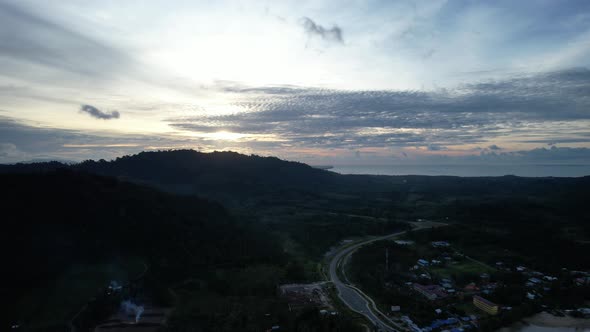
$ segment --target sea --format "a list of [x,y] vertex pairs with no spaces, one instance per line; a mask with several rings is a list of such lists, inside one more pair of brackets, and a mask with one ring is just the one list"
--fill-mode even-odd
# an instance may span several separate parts
[[335,165],[329,170],[342,174],[359,174],[382,175],[407,175],[454,176],[475,177],[512,175],[526,177],[581,177],[590,175],[590,165],[566,164],[557,165],[553,164],[502,165],[451,165],[447,164],[443,165],[422,165]]
[[523,321],[515,323],[511,326],[499,329],[495,332],[590,332],[590,323],[588,319],[580,318],[575,318],[568,316],[557,317],[545,312],[542,312],[526,318]]
[[581,327],[578,328],[574,327],[548,327],[532,325],[517,325],[512,327],[502,328],[496,332],[586,332],[590,331],[590,329]]

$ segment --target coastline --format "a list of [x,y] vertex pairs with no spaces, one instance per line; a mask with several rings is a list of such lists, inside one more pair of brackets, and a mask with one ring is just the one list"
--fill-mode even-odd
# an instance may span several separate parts
[[568,316],[560,317],[552,315],[545,311],[523,319],[527,324],[534,325],[542,327],[564,327],[573,328],[590,329],[590,319],[576,318]]
[[554,316],[547,312],[542,312],[526,318],[507,327],[499,329],[495,332],[567,332],[590,331],[590,319],[577,318],[566,316],[562,317]]
[[342,174],[383,175],[394,176],[415,175],[436,176],[486,177],[492,177],[510,175],[525,177],[581,177],[590,175],[590,165],[568,165],[567,167],[558,165],[532,165],[512,164],[508,165],[496,164],[485,165],[473,164],[466,164],[462,165],[452,164],[423,164],[417,165],[397,164],[395,165],[333,165],[330,171]]

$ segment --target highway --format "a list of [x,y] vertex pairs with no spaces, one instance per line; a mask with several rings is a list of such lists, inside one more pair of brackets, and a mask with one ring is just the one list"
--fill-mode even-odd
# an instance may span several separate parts
[[[346,257],[361,247],[370,243],[387,239],[405,233],[404,231],[384,236],[369,239],[349,246],[345,246],[336,253],[331,259],[329,265],[329,273],[330,279],[336,288],[340,299],[346,305],[352,310],[364,316],[376,326],[380,331],[395,332],[407,330],[384,317],[378,310],[371,299],[366,294],[362,295],[360,291],[353,286],[349,285],[339,278],[337,271],[342,268],[346,261]],[[435,227],[442,224],[434,225],[428,222],[428,226],[424,225],[418,225],[413,229],[416,230],[431,227]]]

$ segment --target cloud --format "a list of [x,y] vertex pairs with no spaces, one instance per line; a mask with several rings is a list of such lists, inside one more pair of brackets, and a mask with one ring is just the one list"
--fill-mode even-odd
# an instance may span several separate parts
[[124,53],[111,46],[96,39],[82,34],[69,28],[65,25],[45,18],[40,14],[29,8],[6,2],[0,2],[0,74],[21,78],[25,76],[38,77],[36,73],[37,68],[31,67],[31,64],[71,74],[82,76],[90,76],[94,79],[102,78],[132,66],[132,60]]
[[435,144],[429,144],[427,148],[430,151],[443,151],[448,150],[448,148],[444,146],[442,146]]
[[[317,141],[320,146],[311,146],[299,145],[294,142],[277,142],[255,141],[227,143],[213,142],[192,137],[187,139],[165,136],[127,135],[111,133],[89,134],[81,131],[29,126],[4,117],[0,117],[0,163],[9,163],[27,160],[64,160],[79,161],[87,159],[110,159],[144,150],[151,150],[181,148],[194,148],[206,151],[217,150],[236,150],[246,153],[254,153],[279,156],[283,158],[300,160],[304,161],[315,153],[329,151],[331,146],[349,146],[349,143],[337,143],[341,138],[314,136],[310,135],[302,139],[307,145]],[[363,137],[358,149],[340,150],[327,160],[320,154],[315,156],[316,162],[343,164],[359,159],[365,163],[380,164],[476,164],[480,165],[515,164],[590,165],[590,149],[584,148],[556,147],[514,151],[500,151],[489,149],[482,149],[483,154],[456,156],[445,154],[424,154],[422,149],[379,150],[370,148],[380,142],[384,138],[379,137]],[[430,138],[420,138],[409,134],[402,145],[410,141],[412,146],[418,145],[441,152],[445,148],[429,143]],[[380,154],[379,151],[389,151],[393,153]],[[298,147],[305,153],[297,154]]]
[[488,146],[488,149],[495,151],[502,150],[502,148],[497,145],[493,144],[493,145]]
[[434,55],[436,52],[436,50],[432,48],[430,49],[429,49],[425,52],[422,54],[422,58],[425,60],[431,59]]
[[301,20],[301,24],[304,29],[306,34],[311,37],[317,36],[326,41],[331,42],[342,44],[344,43],[342,29],[336,25],[331,28],[326,28],[319,24],[318,24],[311,19],[307,17],[303,17]]
[[528,150],[523,150],[500,152],[483,149],[480,154],[460,155],[438,154],[417,154],[410,151],[402,153],[403,158],[382,156],[373,160],[374,164],[400,164],[411,165],[415,164],[446,165],[560,165],[566,167],[574,165],[579,165],[586,166],[585,171],[590,170],[590,148],[553,147],[549,148],[536,148]]
[[[200,85],[191,80],[174,76],[143,59],[137,49],[132,46],[136,40],[128,35],[123,42],[118,34],[121,28],[118,24],[109,24],[93,15],[89,15],[85,7],[95,7],[90,4],[51,4],[0,0],[0,98],[4,87],[17,84],[19,88],[18,95],[9,95],[8,98],[16,104],[21,103],[23,99],[35,99],[68,104],[79,104],[85,100],[78,99],[82,95],[92,94],[95,99],[103,99],[107,102],[118,92],[116,87],[122,82],[126,83],[128,99],[140,104],[159,90],[170,91],[193,97],[202,93]],[[103,14],[109,11],[100,9],[92,12],[99,12]],[[139,85],[142,89],[139,94],[136,89]]]
[[90,115],[95,118],[100,119],[106,120],[113,119],[117,119],[120,117],[120,113],[117,111],[113,111],[109,113],[105,112],[102,111],[93,106],[84,104],[86,105],[81,105],[80,110],[82,112],[84,112]]
[[0,143],[0,160],[22,160],[26,158],[26,154],[21,151],[17,148],[15,144],[11,143]]
[[[81,160],[91,158],[107,158],[116,156],[123,153],[138,152],[143,146],[154,144],[156,140],[148,137],[104,133],[103,135],[86,133],[82,131],[62,129],[47,127],[36,127],[5,117],[0,117],[0,142],[4,143],[3,151],[0,155],[0,162],[4,163],[35,159]],[[99,149],[94,149],[86,147],[74,148],[68,147],[68,145],[105,145],[120,144],[124,142],[142,144],[137,147],[114,147]]]
[[494,150],[493,141],[499,138],[511,139],[515,142],[534,141],[543,144],[553,141],[585,142],[589,139],[587,127],[590,123],[590,69],[580,68],[563,71],[511,77],[505,80],[495,80],[460,86],[456,89],[443,89],[432,91],[347,91],[313,88],[285,87],[234,88],[226,92],[231,93],[241,111],[227,115],[220,115],[174,118],[167,120],[172,127],[188,131],[207,132],[228,131],[242,133],[275,135],[299,147],[356,149],[366,147],[425,147],[431,150],[443,147],[450,148],[467,144],[485,144]]
[[209,151],[216,150],[227,150],[226,146],[192,137],[187,138],[163,135],[156,136],[152,135],[124,134],[117,132],[96,132],[90,133],[80,130],[53,128],[47,126],[37,127],[6,117],[0,116],[0,163],[12,163],[21,161],[40,160],[55,160],[78,161],[89,159],[110,159],[147,150],[188,149],[197,149]]

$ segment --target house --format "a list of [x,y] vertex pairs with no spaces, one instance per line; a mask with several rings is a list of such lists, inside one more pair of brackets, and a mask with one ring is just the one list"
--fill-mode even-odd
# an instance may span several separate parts
[[395,240],[394,243],[398,244],[396,245],[406,246],[413,245],[414,243],[414,241],[408,240]]
[[590,284],[590,277],[579,277],[574,280],[577,286],[581,286]]
[[529,282],[533,284],[538,284],[542,282],[543,281],[535,277],[531,277],[533,278],[528,279],[528,283]]
[[479,291],[479,287],[474,283],[470,283],[464,287],[464,291],[468,293],[471,292],[475,292]]
[[118,283],[119,282],[112,280],[114,281],[111,281],[107,289],[107,295],[110,295],[114,293],[118,293],[122,292],[123,286]]
[[494,315],[498,314],[499,310],[499,306],[487,300],[480,296],[474,294],[473,299],[473,304],[480,309],[489,314]]
[[419,264],[417,265],[424,266],[428,266],[429,264],[429,262],[427,260],[423,259],[419,259],[417,263]]
[[449,331],[449,330],[444,329],[447,328],[452,328],[451,331],[460,332],[458,328],[454,327],[454,329],[453,326],[461,322],[457,318],[453,317],[450,317],[452,318],[442,319],[438,319],[433,321],[430,326],[425,327],[424,331],[434,331],[432,330],[442,329],[442,331]]
[[526,271],[526,268],[523,266],[518,266],[517,268],[516,266],[516,271],[518,272],[522,272]]
[[498,288],[498,283],[496,282],[492,282],[494,283],[487,283],[481,287],[489,291],[493,291]]
[[113,280],[111,282],[110,280],[109,288],[113,290],[120,290],[124,287],[117,282],[118,281]]
[[401,318],[403,322],[404,322],[410,327],[412,331],[417,332],[422,332],[422,329],[417,326],[408,316],[402,316]]
[[436,285],[423,285],[415,283],[413,286],[415,290],[424,296],[431,301],[444,298],[448,295],[447,294],[440,286]]
[[431,279],[430,275],[424,273],[419,276],[419,277],[423,279]]
[[589,318],[590,316],[590,308],[580,308],[576,310],[586,318]]
[[451,245],[448,242],[444,241],[434,241],[430,244],[434,247],[448,247]]
[[445,282],[441,282],[441,285],[443,288],[450,289],[453,287],[451,283]]

